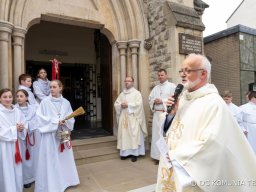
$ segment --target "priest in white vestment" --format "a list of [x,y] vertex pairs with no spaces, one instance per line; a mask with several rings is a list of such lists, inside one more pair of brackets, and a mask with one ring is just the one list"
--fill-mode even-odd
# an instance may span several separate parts
[[39,103],[50,94],[50,82],[47,78],[47,73],[45,69],[42,68],[38,70],[37,76],[37,80],[33,82],[33,91],[37,101]]
[[38,128],[41,134],[41,141],[39,149],[39,158],[36,176],[35,185],[35,192],[64,192],[67,187],[78,185],[80,183],[74,159],[72,147],[70,143],[66,143],[63,145],[61,145],[60,140],[56,137],[56,133],[58,129],[68,130],[72,131],[74,124],[74,118],[69,119],[64,122],[62,120],[73,112],[69,101],[62,97],[61,93],[63,86],[59,80],[55,80],[50,83],[51,94],[46,98],[42,100],[37,111],[38,123]]
[[226,103],[229,110],[233,116],[236,120],[240,127],[243,131],[246,136],[247,134],[247,132],[243,125],[243,115],[242,111],[238,106],[233,103],[232,102],[232,98],[233,100],[232,94],[229,90],[225,90],[222,94],[223,95],[221,95],[224,100]]
[[176,85],[168,81],[167,78],[168,78],[167,73],[165,69],[161,69],[159,70],[158,71],[158,79],[160,83],[153,88],[149,96],[149,104],[150,108],[153,113],[152,128],[151,152],[151,158],[156,159],[154,160],[159,160],[160,156],[160,153],[156,145],[156,143],[158,140],[160,136],[160,132],[161,132],[160,128],[164,120],[165,120],[163,115],[161,115],[167,111],[166,103],[169,97],[174,94],[175,89]]
[[255,154],[256,154],[256,90],[254,91],[250,91],[250,93],[248,95],[249,102],[248,103],[241,106],[240,107],[243,113],[243,125],[247,131],[247,137],[250,144],[253,149]]
[[120,149],[120,155],[122,160],[127,159],[125,158],[131,157],[131,161],[133,162],[137,161],[137,157],[141,155],[145,155],[145,150],[144,139],[147,135],[147,131],[142,97],[140,92],[133,87],[134,82],[133,78],[128,76],[125,80],[125,88],[122,93],[121,92],[114,104],[118,126],[117,148]]
[[22,166],[23,157],[20,150],[20,141],[25,140],[27,125],[25,118],[19,109],[13,107],[12,103],[13,97],[10,89],[2,89],[0,92],[0,192],[23,192]]
[[[179,101],[174,109],[175,115],[174,119],[168,131],[166,140],[169,150],[166,156],[161,156],[161,159],[158,171],[158,177],[156,191],[173,192],[173,191],[182,192],[190,192],[197,191],[214,192],[218,191],[223,192],[252,192],[256,191],[256,185],[252,184],[256,182],[256,158],[243,133],[229,111],[224,101],[219,95],[215,85],[207,83],[210,75],[211,65],[207,58],[201,55],[191,54],[183,61],[182,68],[179,72],[185,89]],[[169,170],[166,165],[167,160],[173,164]],[[168,104],[174,104],[173,99],[169,98]]]

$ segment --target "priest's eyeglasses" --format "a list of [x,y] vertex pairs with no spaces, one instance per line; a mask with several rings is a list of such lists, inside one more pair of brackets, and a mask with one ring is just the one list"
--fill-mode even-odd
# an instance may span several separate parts
[[181,74],[183,74],[183,73],[187,74],[191,74],[189,73],[194,72],[203,70],[205,70],[200,68],[198,69],[190,69],[184,68],[186,69],[182,69],[178,71],[180,75]]

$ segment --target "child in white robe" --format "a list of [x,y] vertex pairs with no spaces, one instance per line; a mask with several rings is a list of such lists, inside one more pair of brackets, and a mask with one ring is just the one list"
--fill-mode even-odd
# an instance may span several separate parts
[[248,99],[249,99],[248,103],[245,104],[241,106],[240,107],[243,113],[243,125],[247,131],[247,138],[253,150],[256,155],[256,91],[250,91],[250,93],[248,95]]
[[223,99],[227,105],[227,106],[229,110],[232,114],[234,118],[237,122],[244,133],[246,136],[247,132],[243,125],[243,115],[242,111],[238,106],[233,103],[232,102],[233,99],[232,94],[229,90],[225,90],[222,94],[223,95],[221,95]]
[[33,82],[33,90],[34,94],[36,97],[36,99],[38,102],[39,103],[50,94],[50,82],[47,78],[47,73],[45,69],[42,68],[38,70],[37,76],[37,80]]
[[70,104],[61,94],[63,87],[62,83],[58,79],[50,82],[50,88],[51,92],[50,96],[42,100],[37,111],[38,123],[38,128],[41,134],[41,143],[39,151],[39,158],[37,171],[35,185],[35,192],[63,192],[67,187],[72,186],[78,185],[80,183],[74,159],[73,152],[70,142],[63,145],[61,145],[60,140],[56,137],[56,133],[58,129],[66,129],[73,130],[74,122],[74,118],[64,121],[63,120],[64,118],[73,112]]
[[32,83],[32,79],[31,75],[27,74],[21,74],[19,77],[19,84],[20,84],[18,88],[18,90],[23,89],[27,91],[29,95],[28,100],[30,104],[38,104],[33,93],[32,92],[30,86],[31,88]]
[[26,134],[27,124],[25,118],[21,112],[21,111],[16,108],[12,106],[13,98],[12,93],[10,89],[5,88],[0,90],[0,192],[23,192],[22,167],[22,158],[20,150],[20,140],[24,140]]
[[27,102],[29,96],[27,91],[22,89],[16,92],[16,96],[17,104],[14,106],[17,107],[22,112],[25,117],[28,124],[28,131],[25,140],[21,142],[21,148],[23,159],[22,164],[23,176],[23,180],[24,188],[30,188],[33,181],[34,183],[35,180],[35,171],[36,173],[35,167],[36,163],[38,160],[38,152],[40,140],[40,134],[37,130],[36,114],[36,110],[38,105],[35,104],[31,105]]

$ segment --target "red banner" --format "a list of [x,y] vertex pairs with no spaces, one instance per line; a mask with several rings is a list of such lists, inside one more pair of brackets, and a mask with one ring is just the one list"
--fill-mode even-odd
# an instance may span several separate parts
[[54,80],[58,79],[59,81],[60,77],[60,63],[55,57],[52,61],[51,59],[52,65],[52,80]]

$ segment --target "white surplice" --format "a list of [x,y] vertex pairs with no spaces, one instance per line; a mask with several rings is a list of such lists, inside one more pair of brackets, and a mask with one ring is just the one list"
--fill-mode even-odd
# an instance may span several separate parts
[[[29,138],[27,138],[23,141],[21,141],[20,146],[23,158],[22,165],[23,178],[23,182],[24,184],[28,184],[34,181],[35,180],[36,166],[36,165],[38,161],[38,157],[40,138],[40,134],[38,130],[37,129],[36,112],[38,105],[31,105],[27,103],[27,106],[22,107],[17,104],[14,106],[17,108],[23,113],[28,124],[28,130],[27,134],[29,135]],[[26,149],[28,149],[30,156],[30,157],[27,161],[26,157]]]
[[187,192],[191,192],[195,191],[200,192],[213,192],[217,191],[230,192],[252,192],[256,191],[256,186],[252,184],[256,179],[256,158],[243,133],[229,111],[224,101],[219,95],[215,85],[208,84],[195,91],[191,92],[185,91],[182,95],[179,101],[179,105],[173,121],[167,133],[167,142],[169,149],[168,155],[173,164],[173,169],[168,169],[165,162],[161,159],[158,170],[158,178],[156,192],[168,191]]
[[[69,149],[66,144],[64,151],[60,153],[60,140],[56,138],[56,132],[59,127],[58,125],[59,121],[64,119],[67,116],[73,112],[70,103],[64,97],[55,98],[50,95],[46,98],[42,100],[37,111],[38,130],[40,131],[41,135],[41,141],[39,149],[39,157],[36,177],[35,186],[35,192],[63,192],[67,187],[72,186],[78,185],[80,183],[74,159],[73,152],[72,148]],[[74,118],[70,118],[72,119],[67,120],[64,129],[73,130],[74,122]]]
[[[167,81],[163,83],[155,86],[152,90],[149,96],[149,101],[150,109],[151,109],[153,113],[152,127],[152,131],[151,150],[151,157],[154,159],[159,160],[160,156],[160,153],[156,145],[156,143],[159,139],[160,135],[160,129],[165,118],[162,114],[166,112],[167,109],[166,104],[170,96],[173,95],[176,87],[176,85]],[[162,100],[163,103],[159,105],[154,104],[154,100],[158,98]]]
[[248,132],[247,135],[248,140],[255,153],[256,153],[256,104],[251,102],[248,102],[248,103],[241,106],[240,107],[243,113],[243,125],[244,127],[247,131]]
[[[119,95],[114,104],[118,125],[118,139],[117,148],[120,149],[120,156],[135,155],[133,156],[145,155],[144,138],[147,134],[147,131],[144,111],[143,106],[143,102],[141,93],[133,87],[129,89],[126,89]],[[129,108],[122,108],[121,106],[122,102],[127,102]]]
[[33,82],[33,91],[37,101],[38,101],[39,104],[44,98],[45,98],[50,95],[50,82],[47,78],[47,80],[43,80],[39,78],[37,80]]
[[29,104],[38,104],[38,103],[35,98],[34,94],[32,93],[31,88],[21,85],[19,85],[18,90],[21,90],[22,89],[27,91],[29,96],[28,98]]
[[[5,108],[1,103],[0,106],[0,192],[22,192],[23,190],[22,167],[22,163],[15,163],[15,143],[18,139],[20,144],[20,140],[24,140],[27,128],[27,124],[25,118],[21,112],[17,108],[9,109]],[[17,132],[16,123],[24,123],[25,128],[23,132]]]
[[233,116],[236,120],[240,127],[243,131],[247,131],[246,130],[243,126],[243,113],[241,109],[239,107],[232,103],[228,103],[230,104],[227,104],[227,106],[229,110],[232,114]]

